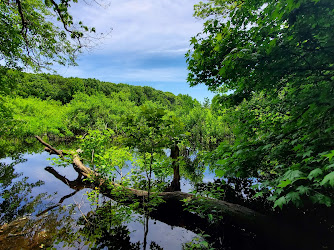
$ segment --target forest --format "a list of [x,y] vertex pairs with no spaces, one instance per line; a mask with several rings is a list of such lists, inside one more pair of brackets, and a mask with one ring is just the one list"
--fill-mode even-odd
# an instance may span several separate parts
[[[11,11],[16,18],[50,9],[56,12],[65,28],[65,35],[79,43],[73,44],[59,38],[58,30],[44,25],[42,29],[49,29],[48,39],[54,38],[58,43],[35,47],[34,39],[44,39],[45,30],[34,30],[36,24],[27,22],[18,23],[15,32],[4,26],[8,18],[1,17],[0,32],[8,36],[16,47],[0,44],[0,59],[6,62],[0,68],[0,158],[12,160],[12,164],[1,160],[0,179],[0,243],[11,244],[13,238],[6,236],[14,226],[28,232],[32,222],[41,227],[21,247],[78,247],[81,243],[91,249],[164,249],[154,241],[148,242],[149,220],[156,220],[194,232],[197,236],[182,245],[182,249],[269,249],[331,249],[334,245],[333,237],[334,169],[334,33],[334,2],[327,0],[266,0],[262,1],[210,0],[195,5],[194,17],[205,20],[202,32],[190,39],[191,49],[185,54],[189,72],[187,81],[191,87],[202,83],[217,94],[212,100],[207,99],[202,103],[188,95],[177,95],[152,88],[100,81],[96,79],[66,78],[55,74],[41,73],[41,68],[48,68],[51,61],[70,64],[75,62],[76,46],[82,47],[81,38],[87,33],[95,33],[94,29],[81,25],[79,30],[70,30],[71,19],[67,8],[70,1],[37,1],[41,4],[30,9],[29,1],[20,0],[18,5],[0,2],[1,12]],[[49,154],[58,156],[51,161],[54,167],[45,167],[46,172],[75,191],[52,206],[42,205],[48,194],[27,199],[33,189],[43,185],[42,181],[34,183],[28,181],[15,172],[14,164],[24,162],[23,154],[28,152],[41,153],[44,147]],[[94,208],[83,213],[77,204],[68,209],[61,205],[65,200],[83,191]],[[142,242],[131,242],[127,226],[133,220],[138,220],[144,228]],[[72,169],[78,177],[72,182],[60,173],[61,166]],[[29,52],[29,46],[45,57],[35,58]],[[24,225],[19,224],[27,214],[34,214]],[[183,182],[190,182],[191,189],[184,193]],[[81,217],[76,219],[71,215],[76,208]],[[37,237],[43,230],[48,233],[43,239]],[[36,73],[26,73],[25,68],[32,68]],[[214,177],[205,182],[207,172]],[[81,229],[67,228],[73,223]],[[57,52],[61,47],[65,55]]]

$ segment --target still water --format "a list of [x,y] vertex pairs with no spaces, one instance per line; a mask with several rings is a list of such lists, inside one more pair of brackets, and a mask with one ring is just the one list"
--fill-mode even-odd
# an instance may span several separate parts
[[[0,159],[0,249],[41,249],[50,247],[54,249],[202,249],[209,243],[217,249],[332,249],[334,236],[327,228],[322,231],[313,226],[306,230],[308,223],[293,225],[285,224],[274,231],[279,235],[269,233],[261,235],[235,224],[227,219],[217,225],[210,225],[189,213],[187,217],[179,211],[165,211],[161,213],[152,213],[150,217],[131,211],[125,206],[117,206],[116,202],[100,194],[94,201],[89,201],[87,193],[93,191],[77,179],[78,175],[71,165],[65,167],[53,166],[50,158],[57,158],[40,150],[16,154],[10,157]],[[182,192],[188,192],[194,188],[191,181],[183,179],[181,185]],[[203,182],[212,181],[215,175],[208,170],[204,172]],[[271,230],[275,225],[269,224],[265,227]]]
[[[46,152],[38,153],[24,153],[18,159],[6,158],[0,160],[1,168],[1,195],[0,199],[1,207],[1,221],[9,223],[24,216],[20,224],[16,226],[19,230],[9,233],[9,237],[4,239],[5,235],[0,236],[1,249],[14,249],[27,248],[42,247],[49,244],[58,249],[68,248],[79,249],[87,249],[92,247],[98,237],[89,237],[92,235],[82,233],[81,229],[89,224],[82,221],[82,218],[86,218],[88,213],[95,210],[98,206],[87,200],[87,193],[92,189],[71,187],[65,184],[75,180],[78,175],[71,166],[65,167],[51,167],[50,155]],[[134,214],[132,219],[123,223],[115,222],[116,225],[109,225],[109,229],[113,237],[118,237],[116,245],[105,245],[105,249],[141,249],[145,239],[152,249],[182,249],[183,244],[190,241],[198,235],[181,227],[173,226],[148,217],[148,233],[144,239],[144,224],[140,215]],[[108,204],[109,199],[100,194],[98,204]],[[185,182],[183,187],[190,188],[189,183]],[[59,174],[54,176],[55,171]]]

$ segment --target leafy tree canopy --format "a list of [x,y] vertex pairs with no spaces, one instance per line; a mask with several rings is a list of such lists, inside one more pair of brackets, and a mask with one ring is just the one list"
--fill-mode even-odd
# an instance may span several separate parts
[[203,32],[190,40],[193,48],[187,55],[188,66],[190,70],[188,78],[191,85],[205,83],[210,89],[220,91],[224,95],[217,95],[213,101],[213,111],[225,113],[224,119],[233,132],[233,137],[223,143],[211,154],[211,158],[216,165],[216,175],[221,176],[233,176],[258,180],[263,191],[258,196],[264,195],[265,191],[275,206],[281,207],[290,203],[299,206],[322,204],[329,206],[333,205],[333,171],[334,87],[334,59],[333,33],[334,21],[334,2],[327,0],[300,0],[296,1],[284,0],[279,1],[269,0],[260,1],[246,0],[239,1],[221,0],[211,0],[196,6],[195,16],[206,19]]
[[202,83],[206,84],[210,89],[224,92],[233,91],[234,95],[229,97],[235,102],[240,102],[245,97],[249,97],[253,91],[263,90],[270,91],[275,91],[284,87],[288,83],[295,85],[332,79],[334,70],[333,57],[334,35],[332,31],[334,27],[334,17],[333,12],[334,2],[330,0],[300,0],[296,1],[284,0],[279,1],[269,0],[254,1],[250,0],[211,0],[205,3],[201,3],[195,6],[195,17],[206,19],[203,32],[192,38],[191,43],[194,49],[187,53],[188,66],[190,71],[188,80],[192,86]]
[[0,0],[0,62],[7,67],[12,68],[30,68],[37,71],[43,68],[48,68],[55,62],[64,65],[66,64],[75,65],[75,60],[77,55],[81,50],[83,46],[84,33],[96,32],[94,28],[90,28],[86,26],[80,21],[76,23],[69,11],[71,4],[79,2],[76,0],[62,0],[58,1],[52,0]]

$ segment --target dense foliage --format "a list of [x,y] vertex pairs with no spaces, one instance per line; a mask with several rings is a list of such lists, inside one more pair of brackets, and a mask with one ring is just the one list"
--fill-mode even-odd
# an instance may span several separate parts
[[[257,1],[210,0],[195,7],[195,16],[206,19],[203,32],[190,40],[193,47],[186,55],[190,72],[188,79],[191,85],[204,84],[219,93],[212,101],[202,104],[186,95],[176,95],[151,88],[104,82],[93,79],[65,78],[56,75],[23,73],[10,68],[21,62],[36,68],[40,67],[18,58],[7,59],[9,67],[0,67],[0,116],[2,123],[0,134],[3,138],[20,138],[30,143],[34,135],[46,136],[50,139],[56,138],[73,139],[79,136],[85,138],[83,144],[85,158],[95,154],[95,167],[100,168],[102,174],[112,178],[117,171],[136,155],[139,161],[135,163],[140,170],[146,172],[147,180],[134,182],[137,188],[151,189],[151,174],[163,181],[172,173],[170,166],[174,166],[174,175],[180,170],[185,175],[194,177],[201,174],[208,162],[217,176],[236,180],[229,188],[236,183],[254,184],[255,197],[263,196],[269,199],[274,207],[290,204],[311,207],[315,204],[331,206],[333,202],[334,170],[334,157],[333,132],[334,128],[333,49],[333,2],[324,0],[310,1],[275,1],[271,0]],[[13,8],[13,15],[20,16],[18,5],[26,2],[19,1],[12,5],[1,3],[1,8]],[[52,1],[44,4],[36,2],[44,11],[53,6],[57,13],[57,6]],[[72,37],[77,39],[83,36],[77,29]],[[168,159],[166,149],[171,149],[172,160]],[[23,28],[19,25],[27,34],[31,35],[29,26]],[[67,16],[65,25],[72,24],[71,17]],[[66,16],[66,5],[59,19]],[[157,190],[162,190],[162,186],[157,186]],[[253,190],[246,193],[254,194]]]
[[76,22],[71,15],[69,10],[72,3],[77,3],[77,0],[63,0],[59,1],[49,0],[20,0],[12,1],[0,0],[0,59],[5,67],[16,68],[29,68],[35,70],[39,70],[42,68],[49,68],[54,63],[58,63],[62,65],[68,64],[73,65],[77,55],[84,46],[87,46],[87,38],[86,33],[95,33],[95,29],[87,27],[80,21]]
[[257,1],[211,0],[196,6],[195,16],[206,19],[203,32],[191,40],[193,49],[186,55],[190,71],[188,79],[191,85],[204,83],[211,89],[217,90],[221,93],[213,99],[213,111],[224,113],[225,120],[233,131],[231,140],[223,142],[211,156],[212,161],[216,163],[216,172],[217,176],[251,178],[260,182],[254,187],[263,189],[256,195],[260,196],[265,193],[275,205],[281,207],[289,203],[298,206],[311,206],[318,204],[332,205],[333,201],[334,171],[333,173],[334,155],[333,133],[334,125],[334,70],[333,51],[334,1],[321,0],[311,1],[275,1],[271,0]]
[[[3,123],[0,129],[0,133],[5,142],[17,137],[29,142],[32,141],[34,135],[46,136],[52,139],[58,138],[73,139],[77,136],[84,136],[89,130],[100,130],[111,129],[119,136],[127,136],[137,133],[137,138],[129,138],[129,146],[136,147],[135,143],[143,143],[145,138],[148,143],[156,136],[164,138],[157,148],[168,147],[176,143],[185,151],[194,151],[198,149],[210,150],[216,147],[228,134],[228,128],[221,125],[222,118],[212,112],[209,105],[202,105],[196,100],[187,95],[180,95],[176,96],[168,92],[164,92],[148,87],[133,86],[125,84],[117,84],[99,81],[95,79],[65,78],[56,75],[44,74],[30,74],[4,68],[2,68],[1,80],[5,87],[0,95],[2,105],[0,109]],[[150,134],[149,130],[145,131],[145,123],[149,123],[150,129],[162,129],[161,124],[164,123],[167,127],[162,131],[163,135]],[[160,124],[155,124],[161,117]]]
[[[80,150],[65,150],[66,156],[55,160],[55,164],[66,165],[79,155],[80,159],[96,173],[84,179],[85,183],[91,182],[92,191],[87,193],[87,198],[97,209],[81,217],[79,233],[97,247],[116,246],[123,237],[128,248],[137,248],[139,243],[131,243],[126,224],[141,213],[144,226],[144,250],[146,248],[149,218],[163,201],[159,192],[180,191],[180,180],[183,176],[193,183],[193,193],[199,196],[192,200],[184,199],[181,209],[200,216],[212,226],[218,222],[222,224],[225,214],[205,202],[209,196],[213,202],[224,200],[266,213],[273,206],[273,213],[314,217],[332,231],[331,217],[321,212],[334,203],[334,63],[333,59],[334,51],[334,3],[329,0],[260,0],[210,0],[195,5],[195,16],[206,20],[203,31],[191,40],[192,49],[186,55],[190,72],[188,78],[190,85],[204,84],[218,93],[211,102],[207,100],[202,104],[187,95],[176,95],[151,88],[104,82],[95,79],[65,78],[57,75],[24,73],[16,69],[21,66],[38,70],[54,63],[75,63],[75,53],[81,49],[84,32],[96,32],[80,23],[76,27],[67,9],[77,0],[45,1],[18,0],[0,1],[0,60],[4,60],[6,67],[0,65],[0,157],[5,157],[17,147],[30,144],[38,134],[46,140],[69,140],[80,144]],[[4,212],[3,219],[8,222],[18,216],[33,212],[34,207],[46,194],[27,199],[33,188],[43,185],[44,182],[28,183],[26,178],[14,183],[21,175],[14,172],[14,164],[0,164],[1,175],[9,180],[0,180]],[[210,235],[200,235],[194,241],[184,245],[185,249],[212,249],[204,239]],[[219,179],[206,183],[201,182],[208,167]],[[114,201],[99,204],[99,194],[107,190]],[[64,30],[46,20],[55,12]],[[146,195],[133,196],[132,192],[143,193],[147,191]],[[65,234],[71,240],[77,236]]]
[[[45,74],[30,74],[4,68],[1,68],[1,82],[4,86],[3,90],[0,94],[1,100],[0,114],[3,122],[8,125],[1,127],[0,134],[15,135],[19,137],[30,136],[36,134],[42,135],[47,134],[51,136],[71,136],[83,134],[90,129],[112,128],[117,130],[122,116],[126,113],[129,114],[136,111],[139,106],[150,100],[160,104],[167,109],[174,109],[182,104],[189,97],[181,95],[177,97],[171,93],[159,91],[149,87],[132,86],[125,84],[118,84],[103,82],[94,79],[64,78],[60,76]],[[201,106],[198,102],[191,100],[195,104]]]

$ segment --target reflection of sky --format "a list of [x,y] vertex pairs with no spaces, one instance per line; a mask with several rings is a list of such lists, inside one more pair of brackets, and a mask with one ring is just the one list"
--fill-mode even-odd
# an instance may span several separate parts
[[[30,154],[25,154],[21,157],[28,160],[14,166],[16,173],[23,173],[21,177],[13,180],[18,181],[25,177],[29,177],[27,181],[29,183],[34,183],[41,180],[45,183],[39,187],[32,188],[31,196],[35,197],[40,194],[46,192],[53,195],[51,198],[42,200],[43,207],[38,207],[35,214],[59,202],[60,199],[64,196],[74,192],[74,190],[69,187],[44,169],[46,166],[50,166],[52,162],[47,158],[56,158],[56,156],[51,156],[47,152]],[[182,249],[182,244],[190,241],[196,234],[183,228],[173,227],[159,221],[149,220],[148,246],[152,240],[165,249]],[[60,206],[65,206],[75,204],[79,205],[81,211],[77,210],[75,214],[71,215],[72,219],[77,219],[82,216],[81,212],[85,214],[92,210],[93,207],[87,199],[86,192],[92,190],[88,189],[84,189],[65,200]],[[131,233],[130,236],[132,242],[143,241],[144,235],[142,223],[136,221],[128,224],[128,227]],[[60,175],[64,176],[71,181],[77,179],[77,174],[70,164],[67,168],[52,166]],[[9,164],[13,161],[9,158],[0,160],[2,162]],[[109,199],[104,197],[101,195],[99,200],[100,204]],[[61,244],[55,247],[61,249]]]
[[[49,155],[46,151],[41,153],[29,154],[27,153],[21,156],[22,158],[28,160],[22,163],[18,163],[14,168],[16,173],[24,173],[18,178],[14,179],[14,181],[19,181],[28,176],[27,183],[36,183],[37,181],[41,181],[45,182],[41,186],[32,188],[31,196],[35,197],[40,194],[45,193],[52,196],[43,198],[41,202],[45,206],[37,208],[40,211],[36,211],[35,214],[59,202],[62,197],[74,192],[75,190],[69,188],[66,184],[54,177],[51,173],[47,172],[44,168],[47,166],[52,166],[52,161],[47,158],[57,158],[57,156]],[[85,209],[84,203],[89,203],[84,195],[88,189],[83,189],[73,196],[65,200],[61,205],[69,205],[75,203],[81,204],[84,210],[88,211],[90,210]],[[53,166],[56,171],[61,175],[64,176],[71,181],[77,179],[77,174],[74,170],[71,166],[69,167],[57,167]],[[1,162],[10,163],[13,161],[9,158],[1,159]]]
[[[217,179],[214,172],[210,171],[209,167],[207,167],[203,174],[203,177],[202,182],[206,183],[215,181],[213,180],[216,179]],[[181,178],[181,191],[184,192],[190,192],[194,190],[194,187],[192,183],[188,180],[184,178]]]
[[[43,169],[47,166],[52,166],[52,161],[48,160],[48,158],[58,158],[52,154],[51,156],[46,152],[39,154],[24,154],[23,158],[27,159],[27,162],[21,163],[16,165],[15,168],[17,172],[23,172],[23,176],[29,176],[28,182],[31,183],[41,180],[45,182],[45,184],[39,187],[34,188],[32,194],[36,195],[41,192],[47,192],[50,190],[56,190],[57,194],[54,199],[60,198],[74,191],[65,184],[56,178],[51,174]],[[54,167],[57,172],[62,175],[67,177],[69,180],[73,180],[77,178],[77,174],[72,167],[65,167],[67,168],[59,167]]]
[[[152,240],[164,249],[168,249],[173,250],[182,249],[182,244],[191,241],[196,235],[195,233],[179,227],[172,227],[164,223],[160,222],[156,220],[149,219],[149,224],[148,228],[149,228],[148,236],[147,240],[149,245]],[[144,237],[144,233],[143,224],[139,223],[131,223],[127,225],[130,230],[131,242],[143,241]]]

